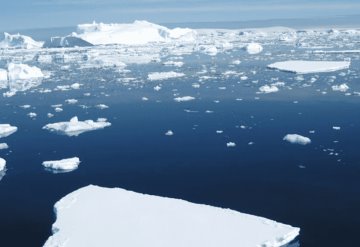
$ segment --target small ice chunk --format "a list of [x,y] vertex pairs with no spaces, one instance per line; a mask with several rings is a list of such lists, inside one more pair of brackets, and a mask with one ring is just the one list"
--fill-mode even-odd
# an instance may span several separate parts
[[236,143],[234,142],[229,142],[225,145],[228,147],[235,147],[236,145]]
[[217,135],[218,134],[222,134],[223,132],[223,130],[216,130]]
[[80,163],[80,159],[77,157],[72,158],[65,159],[59,160],[49,161],[45,161],[41,164],[46,168],[51,170],[60,171],[71,171],[77,169]]
[[68,99],[64,101],[69,104],[74,104],[78,103],[78,100],[76,99]]
[[282,139],[289,142],[293,144],[295,144],[306,145],[311,143],[311,139],[307,137],[296,134],[288,134]]
[[252,55],[261,53],[263,51],[263,47],[260,44],[256,43],[251,43],[246,46],[246,51],[249,52],[247,53]]
[[104,104],[99,104],[95,106],[97,107],[96,108],[103,110],[103,109],[107,109],[110,107]]
[[338,85],[333,85],[332,88],[333,91],[345,92],[349,90],[349,86],[345,83]]
[[174,101],[179,102],[183,102],[195,100],[195,98],[191,96],[184,96],[182,97],[178,97],[174,98]]
[[70,87],[75,90],[80,89],[80,88],[82,84],[78,83],[73,83],[75,84],[71,84]]
[[274,93],[279,91],[279,88],[277,86],[273,85],[263,85],[265,86],[261,86],[259,89],[259,92],[262,93],[266,93],[266,94],[270,93]]
[[10,147],[5,143],[0,143],[0,150],[7,149]]
[[341,127],[337,126],[336,126],[331,127],[335,130],[341,130]]
[[174,134],[175,133],[171,130],[169,130],[164,134],[167,136],[173,136]]
[[14,133],[18,130],[18,128],[14,126],[12,126],[9,124],[0,124],[0,138],[6,137]]
[[56,123],[48,124],[43,127],[43,129],[48,130],[52,132],[56,132],[70,136],[77,136],[82,133],[86,132],[105,128],[111,126],[111,123],[102,121],[99,121],[95,122],[92,120],[79,121],[77,117],[76,116],[72,118],[71,118],[69,122],[60,122]]
[[27,114],[30,118],[36,118],[37,116],[37,114],[33,112],[31,112]]
[[6,160],[2,158],[0,158],[0,172],[4,171],[6,167]]

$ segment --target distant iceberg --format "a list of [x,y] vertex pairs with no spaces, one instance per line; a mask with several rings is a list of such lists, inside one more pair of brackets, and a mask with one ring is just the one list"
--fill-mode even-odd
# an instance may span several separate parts
[[137,193],[118,188],[105,188],[89,185],[67,195],[55,204],[56,220],[52,227],[53,235],[45,242],[44,247],[52,247],[61,246],[74,247],[85,246],[89,247],[108,246],[115,246],[142,247],[146,246],[169,247],[217,247],[222,246],[226,247],[253,246],[279,247],[289,243],[299,234],[300,229],[264,218],[242,213],[232,210],[197,204],[181,200]]
[[173,41],[190,42],[196,41],[197,31],[187,28],[179,28],[171,29],[145,21],[135,21],[134,23],[126,24],[107,24],[94,22],[90,24],[84,24],[78,25],[78,34],[75,33],[74,36],[82,39],[92,44],[97,45],[117,44],[132,45],[142,45],[153,42],[169,42]]
[[77,169],[80,163],[80,159],[77,157],[73,157],[75,158],[70,158],[66,159],[49,161],[44,161],[42,164],[45,168],[50,170],[54,172],[68,172]]
[[290,61],[278,62],[268,65],[267,67],[271,69],[277,69],[281,71],[297,73],[298,74],[318,73],[325,72],[332,72],[340,70],[347,69],[350,67],[350,61],[306,61],[299,60],[295,61]]
[[2,41],[0,41],[0,49],[10,49],[8,48],[17,49],[33,49],[40,48],[43,46],[43,42],[39,42],[32,39],[31,37],[23,35],[17,34],[12,35],[8,33],[4,32]]
[[92,120],[79,121],[77,117],[76,116],[72,118],[67,122],[60,122],[56,123],[48,124],[43,127],[43,129],[48,130],[52,132],[56,132],[70,136],[77,136],[85,132],[101,129],[111,126],[111,123],[107,122],[106,119],[99,119],[96,122]]
[[64,37],[52,37],[44,43],[43,48],[52,48],[71,47],[84,47],[93,46],[92,44],[80,38],[71,36],[66,36]]

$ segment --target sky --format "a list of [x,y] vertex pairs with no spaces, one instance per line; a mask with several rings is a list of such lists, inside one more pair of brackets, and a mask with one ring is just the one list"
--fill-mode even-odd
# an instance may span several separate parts
[[228,21],[242,21],[272,19],[301,18],[312,18],[354,15],[360,13],[360,0],[252,0],[254,1],[246,0],[11,0],[0,0],[0,30],[12,30],[19,29],[75,26],[80,23],[88,23],[94,20],[98,22],[132,22],[135,20],[146,20],[157,23],[211,22]]

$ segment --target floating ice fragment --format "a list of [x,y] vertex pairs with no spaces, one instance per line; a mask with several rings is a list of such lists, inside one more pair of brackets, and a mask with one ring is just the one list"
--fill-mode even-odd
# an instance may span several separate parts
[[149,73],[148,76],[148,80],[152,81],[159,80],[164,80],[173,78],[177,78],[185,76],[185,74],[184,73],[180,73],[172,71],[168,72],[157,72]]
[[260,44],[256,43],[251,43],[246,46],[246,51],[250,54],[252,55],[261,53],[263,51],[263,47]]
[[111,126],[111,123],[105,121],[99,121],[95,122],[92,120],[79,121],[77,117],[76,116],[72,118],[71,118],[69,122],[60,122],[56,123],[48,124],[43,127],[43,129],[48,130],[52,132],[56,132],[70,136],[77,136],[82,133],[86,132],[105,128]]
[[69,104],[74,104],[78,103],[78,100],[76,99],[68,99],[64,101]]
[[165,134],[166,136],[170,136],[174,135],[174,132],[172,130],[168,130]]
[[333,85],[332,88],[333,91],[345,92],[349,90],[349,86],[345,83],[338,85]]
[[274,93],[279,91],[278,87],[274,85],[263,85],[265,86],[261,86],[259,89],[259,92],[262,93],[266,93],[266,94],[270,93]]
[[10,147],[5,143],[0,143],[0,150],[7,149]]
[[18,128],[14,126],[12,126],[9,124],[0,124],[0,138],[6,137],[14,133],[18,130]]
[[41,164],[46,168],[50,170],[57,171],[72,171],[78,168],[78,167],[80,163],[80,159],[77,157],[73,157],[75,158],[61,159],[63,160],[45,161]]
[[95,106],[97,107],[96,108],[103,110],[103,109],[107,109],[110,107],[104,104],[99,104]]
[[307,137],[296,134],[288,134],[282,139],[289,142],[293,144],[295,144],[306,145],[311,143],[311,139]]
[[225,145],[228,147],[235,147],[236,145],[236,143],[234,142],[229,142]]
[[37,116],[37,114],[33,112],[31,112],[27,114],[30,118],[36,118]]
[[306,61],[299,60],[295,61],[290,61],[278,62],[268,65],[267,67],[271,69],[277,69],[281,71],[297,73],[298,74],[318,73],[323,72],[331,72],[339,70],[348,69],[350,66],[350,61]]
[[337,126],[336,126],[331,127],[335,130],[341,130],[341,127]]
[[2,158],[0,158],[0,172],[4,171],[6,167],[6,160]]

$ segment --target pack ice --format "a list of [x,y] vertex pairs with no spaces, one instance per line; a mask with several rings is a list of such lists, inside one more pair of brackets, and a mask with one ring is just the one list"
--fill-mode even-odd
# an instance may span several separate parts
[[78,25],[78,33],[73,34],[74,37],[80,38],[92,44],[97,45],[115,44],[132,45],[143,45],[152,42],[169,42],[173,41],[194,42],[197,34],[194,30],[186,28],[179,28],[171,29],[145,21],[136,21],[129,24],[107,24],[94,22],[91,24],[82,24]]
[[53,235],[49,237],[44,246],[49,247],[61,246],[74,247],[82,246],[93,247],[102,246],[113,247],[117,246],[138,247],[148,246],[165,247],[198,247],[202,246],[211,247],[217,247],[221,246],[232,247],[244,246],[249,247],[279,247],[292,241],[299,233],[300,229],[264,218],[246,214],[227,209],[191,203],[183,200],[160,197],[137,193],[118,188],[106,188],[90,185],[67,195],[55,204],[55,210],[57,218],[52,228]]
[[273,69],[277,69],[281,71],[290,72],[300,74],[318,73],[323,72],[332,72],[340,70],[347,69],[350,67],[350,61],[303,61],[300,60],[296,61],[290,61],[278,62],[268,65],[268,68]]
[[106,119],[98,119],[96,122],[92,120],[79,121],[77,116],[71,118],[70,121],[61,122],[48,124],[43,127],[43,129],[48,130],[52,132],[55,132],[69,136],[77,136],[82,133],[95,130],[102,129],[106,127],[111,126],[111,123],[107,122]]

